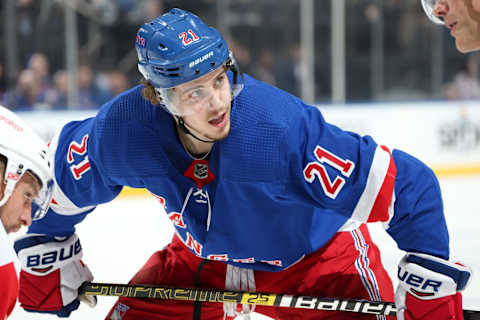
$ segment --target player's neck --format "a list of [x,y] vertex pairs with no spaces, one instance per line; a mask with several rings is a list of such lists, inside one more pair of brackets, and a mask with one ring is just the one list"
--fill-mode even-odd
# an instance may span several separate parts
[[200,141],[196,139],[192,136],[182,131],[177,128],[178,136],[182,145],[186,150],[192,157],[197,159],[206,157],[209,153],[213,147],[213,143],[208,143]]

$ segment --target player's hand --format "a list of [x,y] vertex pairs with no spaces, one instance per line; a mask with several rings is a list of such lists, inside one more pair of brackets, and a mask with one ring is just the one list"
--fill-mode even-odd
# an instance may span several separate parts
[[397,319],[402,320],[413,320],[430,319],[441,320],[445,319],[454,320],[463,319],[462,302],[462,296],[460,292],[465,288],[471,275],[471,269],[463,265],[447,261],[430,255],[414,253],[409,253],[402,258],[399,264],[398,272],[399,284],[395,296],[395,302],[397,309]]
[[48,313],[55,314],[60,317],[68,317],[70,313],[78,308],[81,299],[92,307],[96,304],[96,297],[78,297],[78,289],[84,281],[92,281],[93,277],[89,269],[81,260],[83,254],[79,239],[76,234],[63,238],[34,234],[28,234],[15,241],[15,249],[22,265],[19,284],[19,302],[26,311]]

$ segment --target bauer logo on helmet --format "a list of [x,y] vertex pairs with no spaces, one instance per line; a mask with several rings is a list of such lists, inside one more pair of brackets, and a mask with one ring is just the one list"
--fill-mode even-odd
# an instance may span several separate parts
[[212,51],[211,51],[206,54],[200,57],[189,63],[189,67],[191,68],[204,61],[208,59],[213,56],[214,52]]

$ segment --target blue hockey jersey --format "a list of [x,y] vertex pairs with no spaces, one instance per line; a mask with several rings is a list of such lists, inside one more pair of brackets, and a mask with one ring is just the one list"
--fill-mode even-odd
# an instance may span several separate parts
[[418,160],[399,150],[390,151],[385,147],[377,145],[372,138],[345,131],[325,121],[320,110],[283,91],[245,76],[245,88],[233,102],[230,135],[224,140],[215,143],[208,160],[193,160],[179,142],[172,116],[160,107],[151,104],[141,96],[142,86],[137,86],[106,103],[95,117],[68,123],[50,144],[54,153],[55,177],[58,185],[51,208],[45,218],[34,222],[28,232],[56,235],[71,235],[78,223],[99,204],[113,200],[125,186],[147,189],[161,201],[179,237],[197,256],[261,270],[277,271],[284,269],[325,245],[338,231],[351,230],[366,222],[383,221],[389,225],[387,230],[402,250],[427,253],[448,259],[449,243],[439,185],[432,171]]

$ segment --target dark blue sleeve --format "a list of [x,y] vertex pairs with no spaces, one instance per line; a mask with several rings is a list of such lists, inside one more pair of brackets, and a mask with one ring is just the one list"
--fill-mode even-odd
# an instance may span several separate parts
[[433,171],[420,161],[412,156],[399,150],[394,150],[393,155],[397,169],[397,177],[395,183],[395,197],[393,217],[390,222],[387,231],[393,238],[400,249],[406,251],[430,254],[445,259],[449,259],[449,237],[445,219],[442,197],[440,187],[437,179]]
[[322,210],[317,212],[340,215],[354,223],[377,222],[388,222],[387,232],[393,237],[399,248],[405,251],[424,253],[448,259],[449,255],[449,238],[444,214],[442,197],[438,181],[432,170],[419,160],[404,152],[397,150],[391,153],[387,147],[379,145],[369,136],[361,136],[341,129],[326,122],[315,108],[306,108],[301,119],[294,122],[289,133],[290,148],[301,152],[291,151],[290,159],[298,159],[289,163],[294,164],[292,172],[302,172],[301,179],[295,180],[296,184],[291,184],[293,191],[303,196],[304,201]]
[[293,184],[295,193],[303,197],[304,201],[310,203],[324,211],[333,211],[337,214],[360,223],[387,220],[389,215],[387,211],[393,192],[393,185],[395,178],[395,167],[389,149],[379,145],[369,136],[363,136],[343,130],[325,121],[321,114],[315,107],[305,107],[299,119],[293,123],[288,135],[290,142],[288,147],[289,151],[290,176],[295,177]]
[[155,108],[144,99],[141,94],[142,86],[136,86],[103,105],[95,117],[90,118],[80,121],[73,121],[65,125],[57,136],[51,141],[49,149],[54,163],[56,186],[51,206],[45,218],[34,222],[28,232],[42,233],[52,235],[67,235],[73,233],[75,224],[81,222],[89,212],[93,211],[97,205],[111,201],[119,194],[124,186],[144,188],[143,178],[149,174],[149,169],[155,165],[151,158],[142,157],[155,141],[151,138],[152,132],[150,125],[156,118]]
[[99,204],[111,201],[121,192],[122,186],[110,182],[107,171],[103,166],[102,155],[97,152],[98,146],[104,144],[102,134],[98,127],[102,120],[95,117],[79,121],[69,122],[52,141],[50,147],[54,161],[56,187],[50,209],[44,218],[33,222],[28,232],[64,236],[71,234],[75,231],[74,226],[83,220],[88,213],[92,211]]

